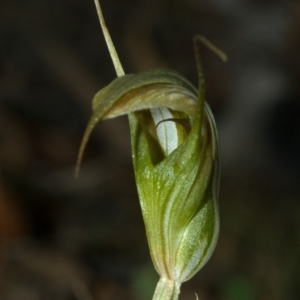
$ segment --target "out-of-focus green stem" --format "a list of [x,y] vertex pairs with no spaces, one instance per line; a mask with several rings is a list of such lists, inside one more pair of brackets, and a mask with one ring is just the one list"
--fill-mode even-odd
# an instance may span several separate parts
[[159,282],[158,282],[156,287],[154,297],[153,295],[153,300],[178,300],[178,299],[180,292],[180,287],[181,283],[174,281],[162,278],[160,278]]

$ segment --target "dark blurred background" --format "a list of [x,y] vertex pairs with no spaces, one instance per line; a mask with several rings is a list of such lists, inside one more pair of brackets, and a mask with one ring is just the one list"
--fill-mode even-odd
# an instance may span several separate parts
[[[79,179],[73,178],[76,157],[85,126],[91,114],[91,100],[94,94],[116,77],[99,25],[93,0],[1,0],[0,7],[0,274],[0,300],[120,300],[144,300],[151,299],[157,279],[149,254],[133,176],[128,127],[126,117],[103,122],[94,132],[86,150]],[[195,291],[201,300],[292,300],[300,298],[300,88],[300,1],[240,0],[103,0],[101,3],[106,21],[126,73],[132,73],[159,67],[166,67],[176,70],[197,85],[197,80],[192,41],[194,34],[203,34],[228,54],[229,60],[225,65],[204,47],[202,52],[207,82],[207,99],[215,114],[219,130],[222,156],[222,175],[220,199],[221,233],[215,253],[206,266],[191,280],[183,285],[180,300],[195,299]]]

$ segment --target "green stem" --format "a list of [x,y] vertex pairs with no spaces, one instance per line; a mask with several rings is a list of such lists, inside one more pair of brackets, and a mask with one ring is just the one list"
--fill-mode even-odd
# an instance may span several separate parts
[[163,278],[160,278],[159,282],[157,284],[154,295],[152,300],[178,300],[178,299],[180,292],[180,287],[181,283]]

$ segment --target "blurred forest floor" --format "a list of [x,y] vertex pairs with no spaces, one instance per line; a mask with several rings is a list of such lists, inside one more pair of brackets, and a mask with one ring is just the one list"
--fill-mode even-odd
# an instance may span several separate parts
[[[86,150],[79,178],[74,178],[75,161],[85,126],[91,114],[91,101],[95,93],[116,77],[100,28],[93,1],[72,0],[1,0],[0,8],[0,300],[7,300],[115,300],[150,300],[157,280],[149,255],[132,170],[128,127],[126,117],[103,122],[94,132]],[[197,85],[192,39],[195,34],[203,34],[228,54],[229,62],[224,64],[205,48],[202,53],[207,83],[207,99],[215,114],[219,130],[222,156],[222,177],[220,195],[221,232],[217,248],[211,260],[193,279],[183,285],[180,300],[195,299],[196,292],[201,300],[297,300],[300,294],[300,100],[300,1],[236,0],[171,0],[110,0],[102,0],[102,6],[105,18],[126,73],[132,73],[153,68],[164,67],[176,70]]]

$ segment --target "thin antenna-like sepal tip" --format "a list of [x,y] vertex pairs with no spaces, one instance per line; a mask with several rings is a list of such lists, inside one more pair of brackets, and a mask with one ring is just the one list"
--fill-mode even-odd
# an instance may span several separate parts
[[207,39],[204,36],[200,35],[196,35],[193,40],[194,42],[195,55],[199,82],[199,89],[203,91],[204,91],[204,84],[205,80],[203,71],[203,67],[198,43],[200,42],[203,44],[220,58],[224,62],[228,61],[227,60],[227,55],[221,50],[213,44]]
[[220,49],[208,40],[208,39],[201,35],[196,35],[194,38],[194,43],[196,48],[197,46],[197,42],[201,42],[203,44],[213,52],[224,62],[226,62],[228,59],[227,55]]
[[75,170],[74,175],[75,178],[78,178],[79,177],[80,169],[81,162],[82,158],[81,157],[77,159]]
[[80,168],[83,155],[83,151],[85,150],[81,149],[80,149],[77,159],[75,169],[74,175],[76,179],[77,178],[79,177]]
[[96,124],[96,120],[92,119],[87,127],[87,128],[84,134],[80,147],[76,163],[75,172],[75,177],[76,179],[79,175],[81,162],[83,157],[84,151],[88,141],[93,129]]

